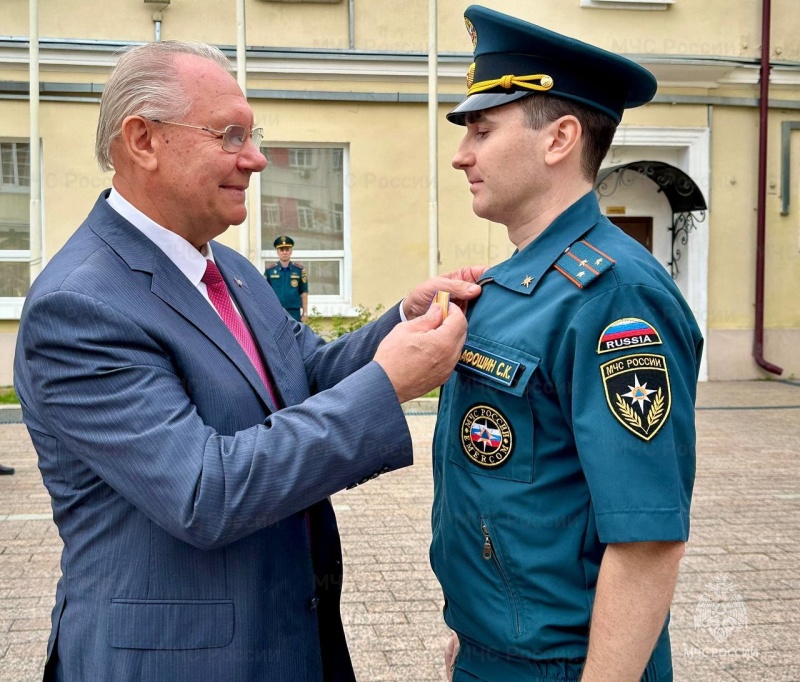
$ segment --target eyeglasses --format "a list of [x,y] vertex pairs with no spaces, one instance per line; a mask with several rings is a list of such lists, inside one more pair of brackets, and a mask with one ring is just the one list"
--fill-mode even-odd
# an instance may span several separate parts
[[223,130],[216,130],[207,127],[154,119],[148,119],[155,123],[173,125],[201,130],[212,134],[217,138],[222,140],[222,149],[227,152],[232,153],[237,153],[243,148],[248,138],[252,138],[253,143],[258,149],[263,138],[263,128],[258,127],[248,131],[244,126],[238,125],[229,125]]

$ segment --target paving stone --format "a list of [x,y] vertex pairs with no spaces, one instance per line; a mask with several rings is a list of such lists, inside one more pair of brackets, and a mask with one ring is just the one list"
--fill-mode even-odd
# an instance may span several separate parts
[[[800,409],[734,409],[730,408],[800,405],[800,387],[776,382],[702,383],[698,396],[698,465],[692,513],[692,529],[673,604],[671,625],[675,682],[800,682],[800,494]],[[445,679],[442,653],[450,633],[441,616],[442,594],[428,564],[432,484],[430,443],[435,423],[434,415],[418,414],[407,418],[415,445],[415,465],[333,496],[342,535],[345,575],[342,614],[359,682],[441,682]],[[50,518],[51,508],[24,425],[0,425],[0,441],[8,444],[2,462],[17,467],[16,475],[0,479],[0,682],[40,681],[60,563],[61,541]],[[721,576],[734,585],[747,612],[747,627],[735,629],[720,643],[695,618],[702,599]]]
[[19,618],[14,621],[10,629],[12,631],[38,631],[42,630],[46,631],[49,637],[51,626],[51,619],[42,617],[43,618]]

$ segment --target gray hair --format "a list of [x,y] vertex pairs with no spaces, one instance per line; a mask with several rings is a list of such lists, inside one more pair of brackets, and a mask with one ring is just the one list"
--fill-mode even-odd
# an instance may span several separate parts
[[136,46],[123,53],[111,73],[102,95],[96,136],[95,155],[102,170],[107,171],[113,170],[110,150],[112,143],[121,133],[121,126],[126,117],[134,115],[152,119],[180,120],[188,114],[192,102],[183,89],[182,84],[174,66],[175,56],[183,54],[193,55],[209,60],[227,71],[231,71],[231,63],[217,47],[197,42],[165,41]]

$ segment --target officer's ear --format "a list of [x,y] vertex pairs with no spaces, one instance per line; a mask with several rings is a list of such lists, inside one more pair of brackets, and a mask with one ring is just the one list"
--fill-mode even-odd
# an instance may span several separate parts
[[572,115],[566,115],[557,119],[546,126],[546,134],[545,164],[553,166],[560,164],[576,155],[580,156],[580,142],[582,138],[582,128],[578,119]]

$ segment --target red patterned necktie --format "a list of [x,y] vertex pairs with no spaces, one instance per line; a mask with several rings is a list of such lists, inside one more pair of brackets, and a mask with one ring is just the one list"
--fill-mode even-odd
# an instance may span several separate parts
[[206,284],[208,296],[224,322],[251,361],[261,378],[274,404],[278,407],[278,402],[264,364],[254,340],[246,324],[236,311],[231,300],[227,287],[219,270],[213,261],[206,259],[206,269],[201,281]]

